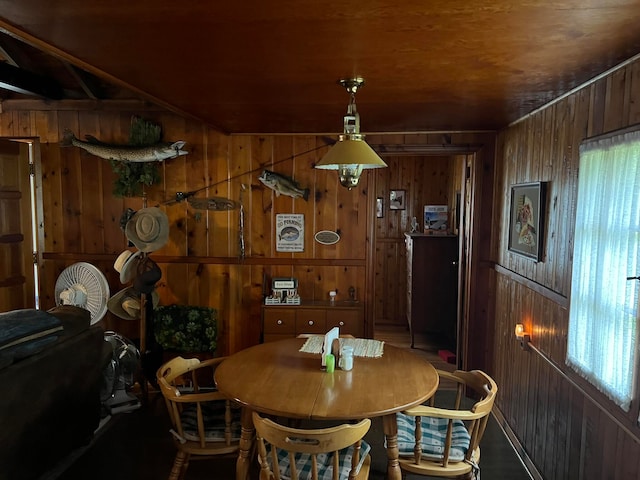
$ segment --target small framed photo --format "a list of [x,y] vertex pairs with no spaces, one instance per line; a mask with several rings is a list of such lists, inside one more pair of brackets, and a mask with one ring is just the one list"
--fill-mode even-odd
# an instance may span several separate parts
[[384,209],[383,198],[381,197],[377,197],[376,200],[376,217],[379,218],[383,218],[384,216]]
[[544,236],[543,235],[546,191],[546,182],[531,182],[533,183],[516,184],[511,187],[511,196],[509,226],[508,250],[532,259],[538,262],[542,257]]
[[405,210],[406,206],[405,190],[390,190],[390,203],[389,210]]

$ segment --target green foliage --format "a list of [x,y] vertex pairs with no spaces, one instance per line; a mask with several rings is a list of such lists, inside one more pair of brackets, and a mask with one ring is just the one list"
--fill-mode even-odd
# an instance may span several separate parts
[[136,146],[149,146],[161,142],[162,133],[161,126],[146,120],[140,117],[134,116],[132,118],[129,143]]
[[156,340],[164,349],[188,352],[215,352],[217,345],[217,310],[213,308],[183,305],[171,305],[167,306],[158,306],[154,311],[154,332]]
[[114,160],[109,160],[113,170],[117,177],[113,185],[113,194],[118,197],[131,197],[142,196],[144,185],[150,186],[160,180],[160,174],[157,166],[157,162],[125,162]]
[[[143,195],[145,185],[150,186],[161,180],[158,162],[123,162],[110,160],[113,172],[119,177],[114,181],[113,190],[113,194],[118,197],[138,197]],[[149,146],[160,142],[162,134],[161,126],[137,116],[132,117],[130,132],[129,144],[135,146]]]

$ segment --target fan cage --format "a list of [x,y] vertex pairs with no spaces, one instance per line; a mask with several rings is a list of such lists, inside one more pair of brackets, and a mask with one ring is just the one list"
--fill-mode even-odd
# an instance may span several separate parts
[[107,310],[107,300],[110,294],[109,289],[108,282],[105,276],[98,268],[91,264],[86,262],[78,262],[68,267],[61,273],[56,282],[55,289],[55,297],[56,305],[62,305],[60,294],[65,290],[74,286],[80,285],[87,291],[87,299],[84,305],[75,305],[84,308],[91,313],[91,325],[95,324],[103,318]]

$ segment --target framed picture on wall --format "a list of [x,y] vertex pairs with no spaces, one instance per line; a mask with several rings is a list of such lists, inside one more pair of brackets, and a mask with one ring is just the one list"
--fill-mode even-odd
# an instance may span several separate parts
[[544,181],[512,185],[511,194],[508,245],[508,250],[532,259],[539,262],[542,257],[544,237],[543,233],[544,223],[546,186]]
[[406,208],[405,201],[405,190],[390,190],[390,201],[389,210],[403,210]]
[[383,198],[381,197],[377,197],[376,200],[376,217],[379,218],[383,218],[384,216],[384,209]]

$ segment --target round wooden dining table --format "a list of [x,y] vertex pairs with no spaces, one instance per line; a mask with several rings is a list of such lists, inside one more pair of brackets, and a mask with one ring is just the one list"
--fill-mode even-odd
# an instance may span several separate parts
[[240,447],[236,470],[236,480],[245,480],[249,477],[250,455],[255,431],[251,415],[252,410],[267,414],[297,419],[326,420],[357,420],[365,418],[382,417],[388,457],[387,479],[401,480],[398,455],[396,412],[423,403],[436,392],[439,378],[435,369],[429,362],[407,350],[384,344],[382,356],[376,358],[355,356],[352,371],[336,369],[332,374],[321,369],[321,354],[300,352],[306,338],[293,338],[253,346],[229,356],[216,370],[215,379],[219,391],[243,405]]

